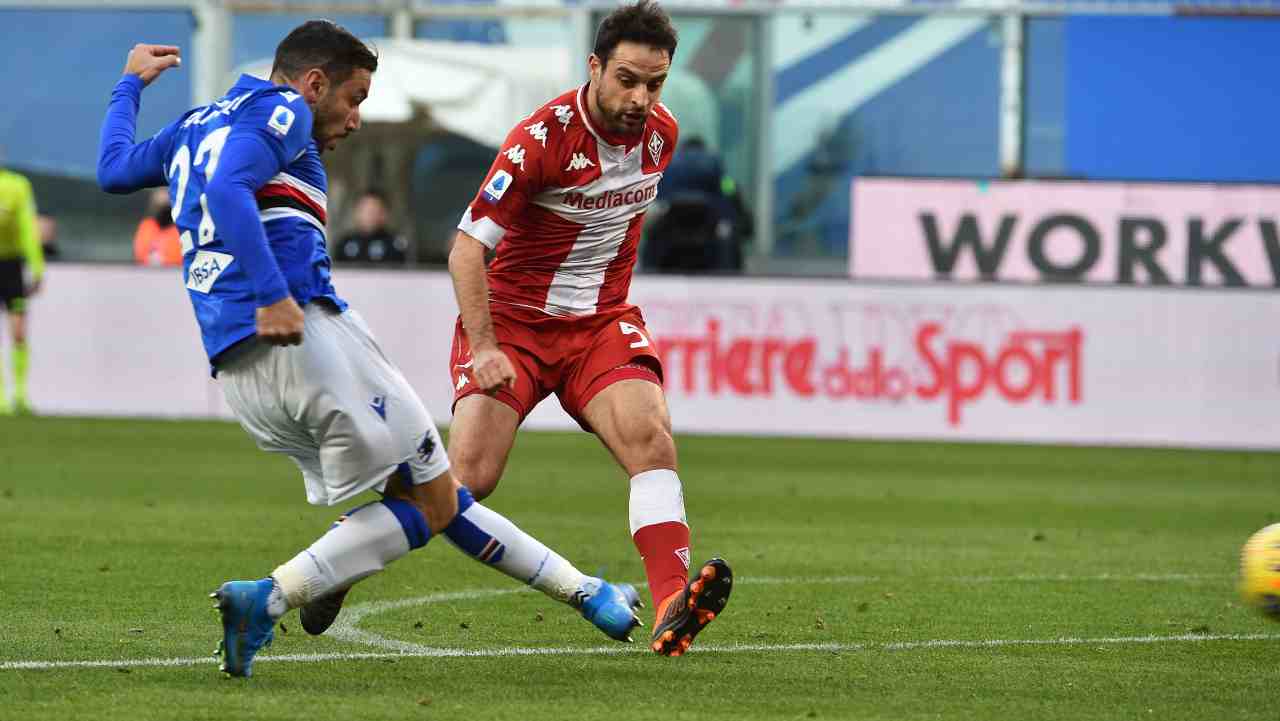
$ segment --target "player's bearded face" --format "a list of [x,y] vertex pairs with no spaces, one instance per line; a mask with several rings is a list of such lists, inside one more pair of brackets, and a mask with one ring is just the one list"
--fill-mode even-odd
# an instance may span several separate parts
[[614,50],[605,64],[595,54],[589,59],[594,116],[610,133],[628,136],[636,135],[642,131],[649,113],[658,102],[670,65],[670,54],[665,50],[639,43],[621,42]]
[[371,82],[371,73],[364,69],[356,69],[344,82],[337,86],[329,85],[322,91],[316,93],[316,99],[313,105],[313,137],[321,149],[330,151],[336,148],[338,141],[346,137],[360,128],[361,122],[359,107],[369,93]]

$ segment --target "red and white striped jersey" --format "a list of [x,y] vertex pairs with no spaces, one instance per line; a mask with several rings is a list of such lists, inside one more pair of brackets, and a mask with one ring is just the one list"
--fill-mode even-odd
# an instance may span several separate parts
[[612,137],[593,125],[586,109],[586,85],[548,102],[510,131],[480,190],[463,215],[458,228],[497,252],[487,271],[491,302],[534,308],[555,316],[583,316],[625,305],[636,260],[643,214],[656,197],[657,186],[679,140],[676,120],[662,104],[655,105],[640,136],[626,139]]

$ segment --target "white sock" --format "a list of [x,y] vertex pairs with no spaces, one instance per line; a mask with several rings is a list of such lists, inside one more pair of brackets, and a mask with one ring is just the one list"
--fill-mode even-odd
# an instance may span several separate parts
[[629,513],[630,530],[633,537],[642,527],[667,522],[678,522],[688,526],[682,490],[682,485],[676,471],[668,469],[657,469],[640,473],[630,478]]
[[475,501],[466,489],[462,487],[459,491],[459,514],[443,533],[455,546],[472,557],[496,568],[512,578],[531,586],[559,601],[569,603],[574,593],[587,577],[561,556],[521,530],[505,517]]
[[271,572],[277,586],[268,599],[268,611],[276,617],[334,591],[344,588],[383,569],[386,565],[425,543],[429,535],[425,521],[413,505],[397,499],[386,499],[355,509],[308,548]]

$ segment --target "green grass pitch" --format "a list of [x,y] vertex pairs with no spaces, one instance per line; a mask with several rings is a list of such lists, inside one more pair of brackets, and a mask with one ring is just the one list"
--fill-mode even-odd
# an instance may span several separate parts
[[[733,564],[739,581],[728,608],[683,659],[666,659],[609,641],[569,610],[462,556],[439,538],[356,588],[347,601],[358,620],[337,637],[307,637],[291,613],[250,680],[223,679],[209,656],[221,633],[207,593],[226,578],[262,576],[312,541],[343,508],[310,508],[291,462],[257,451],[237,426],[223,423],[35,418],[0,420],[0,719],[619,719],[1106,719],[1276,719],[1280,702],[1280,628],[1240,605],[1234,590],[1238,548],[1253,531],[1280,518],[1280,454],[695,437],[678,439],[696,560],[720,553]],[[644,575],[626,530],[626,480],[594,438],[580,433],[521,433],[503,484],[489,503],[587,570],[638,583]]]

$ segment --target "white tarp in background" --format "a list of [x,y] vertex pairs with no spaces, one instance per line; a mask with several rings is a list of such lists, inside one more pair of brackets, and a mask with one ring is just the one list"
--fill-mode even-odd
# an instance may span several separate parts
[[[402,123],[412,119],[415,107],[427,110],[434,121],[449,131],[489,147],[500,148],[515,119],[521,118],[573,86],[568,49],[561,47],[519,47],[507,45],[382,38],[368,40],[378,49],[379,65],[369,97],[360,107],[363,122]],[[239,71],[266,78],[273,62],[269,58],[244,65]]]
[[[840,282],[638,277],[632,291],[666,360],[669,399],[677,432],[1280,448],[1280,294],[1253,291],[1029,286],[869,286]],[[229,417],[200,350],[197,330],[177,270],[53,264],[46,289],[32,304],[32,399],[39,412],[70,414]],[[391,358],[401,366],[439,423],[448,424],[452,385],[448,357],[456,310],[447,273],[339,270],[335,273],[338,289],[366,318]],[[527,422],[531,428],[574,428],[554,399],[547,399]]]

